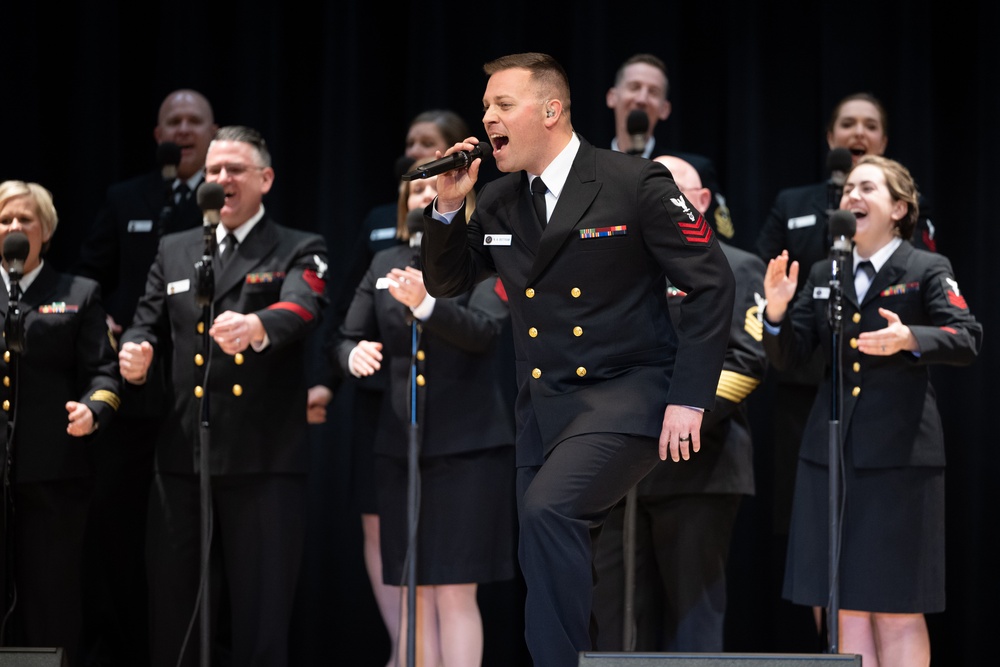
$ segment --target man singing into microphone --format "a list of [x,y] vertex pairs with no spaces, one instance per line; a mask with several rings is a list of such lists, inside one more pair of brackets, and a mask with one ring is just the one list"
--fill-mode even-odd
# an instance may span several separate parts
[[[274,181],[269,152],[258,131],[232,125],[219,130],[210,145],[206,162],[206,179],[223,187],[225,199],[216,231],[220,256],[213,259],[214,287],[208,318],[199,302],[195,265],[202,257],[205,245],[202,228],[164,236],[131,328],[125,332],[119,361],[123,378],[132,385],[142,385],[153,363],[169,363],[174,389],[173,405],[156,444],[154,490],[151,494],[147,550],[151,600],[150,639],[152,667],[174,667],[183,651],[183,665],[195,665],[200,651],[197,631],[185,642],[185,634],[196,610],[200,571],[199,428],[207,399],[213,519],[212,549],[221,559],[230,596],[233,665],[288,665],[288,632],[303,547],[307,461],[305,352],[307,334],[316,327],[325,304],[326,245],[321,236],[280,226],[266,214],[262,201]],[[165,349],[169,357],[156,358]]]
[[[525,636],[534,664],[546,667],[577,667],[579,652],[591,649],[592,540],[612,506],[662,458],[681,466],[699,450],[703,410],[712,409],[728,340],[734,294],[733,273],[709,226],[678,189],[662,164],[592,146],[575,133],[570,119],[570,83],[561,65],[546,54],[523,53],[488,62],[483,121],[499,170],[508,174],[481,187],[477,208],[466,225],[462,209],[478,177],[481,160],[438,176],[438,199],[428,207],[423,249],[425,283],[432,296],[456,296],[498,272],[509,298],[517,366],[516,443],[520,565],[526,582]],[[687,294],[680,307],[683,319],[673,326],[667,310],[664,277]],[[448,151],[471,150],[477,141],[473,136]]]
[[[722,194],[713,162],[707,156],[671,150],[661,130],[672,111],[672,105],[668,98],[669,84],[666,65],[660,57],[649,53],[639,53],[628,58],[616,71],[614,84],[606,93],[606,106],[613,111],[615,133],[610,142],[611,149],[639,155],[650,159],[655,155],[674,155],[690,163],[699,174],[705,187],[713,194],[706,217],[714,222],[715,227],[725,238],[732,238],[734,231],[725,198]],[[636,118],[643,113],[647,118]]]

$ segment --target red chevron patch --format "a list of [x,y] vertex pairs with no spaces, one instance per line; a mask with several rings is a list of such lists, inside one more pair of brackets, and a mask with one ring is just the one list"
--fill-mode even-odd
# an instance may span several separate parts
[[316,294],[323,294],[325,289],[325,280],[319,275],[315,269],[310,268],[303,271],[303,279]]
[[703,216],[699,214],[698,218],[693,223],[683,222],[676,222],[677,226],[685,240],[689,244],[707,245],[712,241],[712,229]]
[[947,297],[951,305],[964,310],[968,309],[967,303],[964,297],[948,289]]

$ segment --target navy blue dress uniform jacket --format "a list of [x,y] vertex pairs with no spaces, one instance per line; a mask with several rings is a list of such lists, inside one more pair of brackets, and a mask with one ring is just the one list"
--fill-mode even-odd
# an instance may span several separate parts
[[138,304],[133,325],[123,334],[123,342],[148,340],[154,346],[154,364],[163,343],[172,342],[175,351],[171,360],[159,359],[158,363],[172,363],[174,398],[170,417],[165,421],[158,440],[155,462],[158,472],[192,474],[198,471],[198,448],[201,402],[194,392],[203,385],[209,360],[209,420],[211,427],[210,471],[213,475],[251,473],[307,473],[305,354],[308,334],[315,329],[325,304],[326,245],[321,236],[280,226],[265,214],[221,271],[216,270],[212,319],[227,310],[259,316],[271,343],[259,353],[250,348],[234,356],[224,354],[212,340],[207,358],[202,333],[211,326],[196,298],[196,265],[204,253],[203,231],[195,229],[164,236],[149,275],[145,295]]
[[[859,468],[880,468],[906,466],[945,466],[945,453],[943,432],[930,375],[930,364],[968,365],[975,359],[982,342],[982,327],[971,314],[955,280],[950,261],[938,254],[919,250],[904,241],[879,270],[860,305],[855,294],[853,279],[847,279],[843,292],[844,309],[842,339],[843,393],[841,421],[844,434],[851,440],[854,465]],[[830,264],[822,261],[813,266],[803,289],[798,293],[777,335],[765,332],[764,342],[770,361],[778,368],[791,368],[820,347],[826,362],[826,374],[807,422],[799,457],[825,466],[828,462],[830,406],[831,332],[827,316],[829,298]],[[888,323],[878,312],[879,307],[895,312],[916,337],[920,348],[920,356],[904,351],[888,356],[862,355],[855,346],[859,333],[884,328]],[[854,276],[850,258],[845,269],[846,276]]]
[[[117,357],[107,325],[98,284],[92,280],[58,272],[46,263],[19,301],[23,325],[24,350],[21,354],[8,350],[6,338],[0,341],[0,367],[4,380],[0,385],[0,423],[6,437],[12,415],[16,417],[13,446],[13,482],[30,482],[87,477],[92,473],[87,440],[107,428],[120,403],[119,393],[120,381]],[[65,407],[66,401],[77,401],[90,407],[99,430],[91,436],[79,438],[67,434],[68,416]],[[0,288],[0,317],[6,327],[10,304],[6,290]]]
[[[541,465],[546,454],[565,438],[585,433],[610,432],[659,437],[667,403],[713,409],[729,332],[734,290],[733,273],[708,224],[680,193],[666,168],[659,163],[592,146],[583,139],[557,204],[543,232],[534,214],[525,173],[507,174],[483,186],[468,226],[459,214],[449,226],[428,217],[422,246],[425,282],[432,295],[453,297],[498,273],[508,294],[513,328],[518,395],[516,401],[518,466]],[[668,316],[664,277],[688,294],[681,305],[682,319],[676,327]],[[671,383],[673,375],[685,381]]]
[[361,339],[383,343],[381,373],[386,376],[387,392],[382,404],[375,444],[376,454],[407,457],[411,411],[410,378],[412,363],[416,363],[417,421],[420,428],[421,456],[432,456],[474,451],[512,444],[514,440],[513,417],[499,387],[496,359],[499,337],[509,312],[495,279],[483,281],[473,291],[454,298],[438,299],[429,318],[417,323],[419,345],[415,355],[412,340],[414,319],[408,307],[393,298],[386,289],[376,289],[376,281],[394,268],[403,268],[411,264],[415,250],[403,245],[377,252],[356,292],[332,352],[345,374],[349,374],[347,362],[351,351]]
[[[829,230],[830,187],[828,181],[784,189],[778,193],[760,232],[757,243],[757,253],[766,262],[787,249],[791,260],[800,262],[798,290],[802,288],[811,266],[828,257],[832,246]],[[823,377],[822,361],[817,354],[810,363],[778,374],[779,379],[784,382],[813,385]],[[911,242],[914,246],[925,250],[936,251],[935,230],[927,214],[927,203],[920,200],[920,214]],[[836,196],[836,203],[839,207],[840,196]]]

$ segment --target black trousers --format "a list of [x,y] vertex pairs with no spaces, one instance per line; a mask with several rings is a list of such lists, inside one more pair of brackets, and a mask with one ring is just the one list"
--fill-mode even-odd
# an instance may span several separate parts
[[525,639],[534,664],[545,667],[577,667],[579,652],[593,649],[592,600],[593,577],[593,543],[608,512],[658,461],[658,444],[654,438],[611,433],[592,433],[569,438],[558,444],[540,467],[519,467],[517,478],[520,528],[518,555],[526,586],[525,621]]
[[[288,667],[288,634],[304,546],[306,475],[251,474],[212,477],[212,554],[220,568],[211,572],[213,593],[221,576],[225,580],[230,616],[213,619],[214,635],[225,630],[219,625],[225,623],[231,637],[232,665],[255,665],[263,667]],[[151,492],[147,539],[147,568],[149,577],[151,666],[156,667],[175,667],[183,649],[183,666],[199,665],[200,623],[196,614],[200,607],[197,598],[201,568],[201,510],[199,478],[195,475],[156,474]],[[212,600],[211,611],[215,613],[222,601]],[[188,641],[184,636],[195,618]]]
[[[594,597],[594,611],[598,626],[597,650],[604,651],[723,652],[726,603],[726,569],[732,532],[742,497],[737,494],[685,494],[681,495],[640,495],[636,497],[634,606],[631,618],[625,619],[624,547],[625,499],[617,504],[604,524],[595,554],[596,583]],[[634,621],[635,645],[626,647],[623,643],[625,623]]]

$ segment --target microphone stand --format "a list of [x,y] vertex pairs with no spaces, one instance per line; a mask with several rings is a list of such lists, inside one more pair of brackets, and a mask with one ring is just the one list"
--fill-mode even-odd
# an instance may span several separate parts
[[417,353],[419,345],[418,325],[415,318],[411,325],[411,369],[409,381],[410,393],[410,413],[408,451],[408,485],[407,524],[409,528],[408,539],[407,580],[407,667],[416,667],[416,614],[417,586],[417,530],[419,519],[420,478],[419,473],[419,426],[417,418],[417,394],[416,390],[417,362]]
[[216,246],[215,224],[204,224],[204,249],[202,259],[194,265],[197,273],[196,302],[202,307],[204,328],[202,332],[203,354],[205,361],[205,369],[202,382],[201,417],[199,432],[199,479],[200,501],[200,563],[202,579],[200,594],[200,667],[211,667],[210,570],[209,566],[212,529],[212,511],[211,482],[209,466],[210,434],[209,386],[212,343],[209,333],[215,289],[212,259]]
[[623,587],[624,613],[622,646],[623,650],[629,652],[634,651],[636,642],[635,595],[636,539],[637,491],[637,485],[633,485],[627,493],[625,500],[625,510],[623,522],[623,556],[624,582]]
[[6,631],[7,623],[17,604],[16,578],[14,571],[15,536],[13,525],[15,520],[12,483],[14,459],[14,441],[19,403],[18,399],[19,381],[19,358],[24,350],[24,335],[18,296],[20,292],[19,282],[20,274],[12,268],[9,273],[10,281],[9,306],[4,325],[4,335],[10,358],[10,374],[13,379],[14,392],[11,403],[5,441],[3,484],[3,521],[4,551],[2,555],[4,567],[4,585],[3,616],[0,622],[0,645],[6,645]]
[[839,563],[841,524],[840,509],[840,462],[842,458],[841,401],[843,379],[842,356],[843,304],[843,289],[842,280],[847,253],[850,252],[851,240],[841,237],[834,243],[831,261],[830,298],[828,304],[828,321],[831,332],[831,393],[828,454],[829,484],[828,510],[829,514],[829,553],[828,572],[830,592],[827,613],[827,623],[829,638],[829,652],[835,654],[839,652]]

